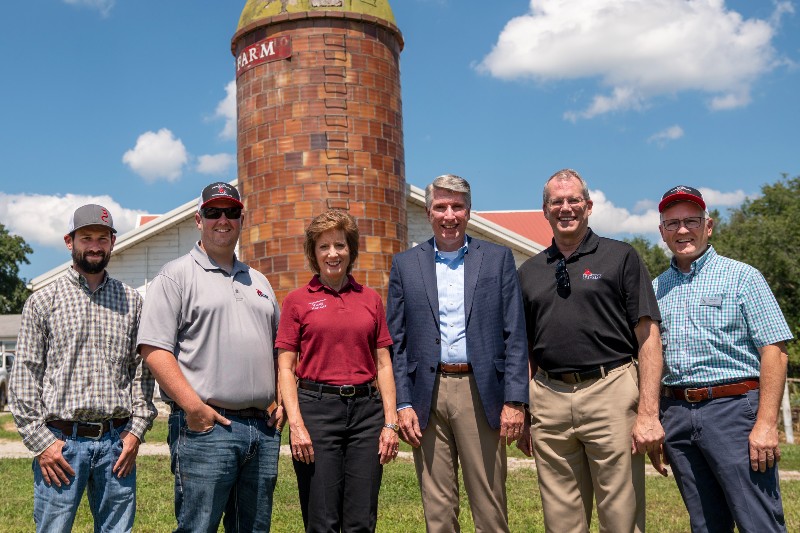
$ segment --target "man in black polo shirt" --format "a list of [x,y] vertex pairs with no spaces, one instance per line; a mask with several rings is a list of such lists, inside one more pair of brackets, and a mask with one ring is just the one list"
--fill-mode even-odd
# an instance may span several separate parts
[[601,531],[628,532],[645,530],[644,452],[649,454],[657,471],[666,474],[658,453],[664,436],[658,417],[659,388],[663,362],[658,327],[660,316],[647,269],[633,248],[625,243],[596,236],[587,224],[593,206],[586,183],[574,170],[564,169],[551,176],[544,187],[543,210],[554,232],[553,244],[519,268],[533,378],[530,384],[531,420],[518,446],[528,455],[535,453],[546,531],[588,532],[592,511],[592,499],[595,494]]

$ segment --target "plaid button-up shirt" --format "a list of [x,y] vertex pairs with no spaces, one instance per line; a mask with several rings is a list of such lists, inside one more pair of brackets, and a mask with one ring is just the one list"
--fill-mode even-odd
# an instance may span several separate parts
[[793,336],[767,283],[759,271],[748,265],[719,255],[710,246],[706,253],[692,263],[690,272],[684,273],[677,268],[674,258],[669,269],[652,281],[662,316],[661,337],[664,349],[665,373],[662,381],[665,386],[703,386],[761,376],[759,348],[782,341],[791,340]]
[[56,419],[89,422],[97,422],[115,418],[132,417],[125,429],[142,439],[157,413],[152,401],[155,380],[136,352],[136,339],[143,298],[135,290],[108,276],[94,292],[90,292],[85,279],[70,267],[67,274],[29,297],[24,307],[15,360],[11,371],[9,404],[19,431],[25,444],[37,456],[55,441],[55,436],[46,426],[47,421]]

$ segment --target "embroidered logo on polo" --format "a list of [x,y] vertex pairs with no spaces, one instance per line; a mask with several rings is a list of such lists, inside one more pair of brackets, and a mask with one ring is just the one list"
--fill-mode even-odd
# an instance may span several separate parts
[[258,296],[261,297],[268,299],[269,299],[269,296],[261,291],[257,289],[256,291]]
[[583,279],[592,280],[597,280],[601,279],[602,275],[602,274],[597,273],[593,273],[588,269],[587,268],[583,274]]
[[326,301],[324,299],[315,301],[309,303],[309,307],[313,310],[320,310],[326,308]]

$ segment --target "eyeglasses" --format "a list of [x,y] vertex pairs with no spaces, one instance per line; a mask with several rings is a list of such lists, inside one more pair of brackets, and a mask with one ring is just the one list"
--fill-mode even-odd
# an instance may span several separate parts
[[557,283],[557,290],[566,290],[570,288],[570,280],[568,271],[566,265],[565,259],[561,258],[558,262],[556,268],[555,274]]
[[584,202],[584,198],[580,197],[567,197],[569,198],[553,199],[548,200],[548,204],[550,208],[560,207],[566,202],[570,207],[574,208],[580,206]]
[[222,214],[225,214],[226,218],[230,220],[239,219],[242,213],[242,208],[238,207],[228,207],[224,208],[216,207],[207,207],[200,210],[201,216],[207,219],[217,219],[221,218]]
[[691,230],[699,228],[704,220],[704,217],[688,217],[684,219],[670,219],[662,221],[662,225],[665,230],[670,232],[678,230],[683,225],[687,230]]

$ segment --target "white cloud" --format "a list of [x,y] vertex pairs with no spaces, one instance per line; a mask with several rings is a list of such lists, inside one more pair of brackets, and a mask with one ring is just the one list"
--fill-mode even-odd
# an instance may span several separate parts
[[[658,229],[660,218],[657,207],[658,200],[644,199],[638,201],[632,211],[625,208],[616,206],[601,190],[591,190],[590,195],[593,202],[593,209],[590,218],[590,225],[598,234],[612,236],[644,235],[650,237],[655,241],[660,239]],[[754,195],[748,195],[741,190],[725,192],[703,187],[699,188],[709,209],[721,208],[738,207],[744,200]]]
[[782,15],[793,12],[792,4],[784,0],[776,1],[774,11],[768,20],[744,19],[741,14],[726,7],[724,0],[570,0],[531,0],[529,14],[511,19],[502,31],[494,48],[478,66],[478,70],[506,80],[529,78],[542,82],[586,78],[597,79],[605,94],[596,94],[586,109],[566,111],[565,118],[573,121],[614,111],[641,110],[651,98],[687,91],[698,91],[708,95],[710,108],[716,110],[729,109],[749,104],[752,83],[782,62],[772,45]]
[[651,208],[635,214],[625,208],[615,206],[601,190],[591,190],[590,195],[593,202],[593,207],[589,225],[600,235],[639,234],[653,235],[658,233],[658,227],[660,220],[657,208]]
[[221,154],[209,155],[202,155],[198,157],[197,171],[204,174],[219,175],[225,174],[235,165],[236,160],[234,155],[226,153],[219,153]]
[[83,6],[98,10],[103,16],[108,16],[111,10],[115,4],[116,0],[62,0],[67,4],[77,6]]
[[124,208],[109,196],[91,196],[71,194],[62,195],[8,194],[0,192],[0,220],[10,232],[21,236],[30,244],[38,244],[59,249],[64,247],[63,237],[67,231],[70,218],[76,208],[89,203],[99,204],[107,208],[110,212],[119,235],[134,228],[138,214],[144,212]]
[[652,209],[657,209],[658,201],[648,199],[638,200],[633,209],[634,213],[642,213]]
[[139,136],[135,147],[125,153],[122,159],[133,171],[143,177],[146,181],[151,182],[162,179],[172,182],[178,180],[182,174],[183,168],[188,163],[188,155],[185,147],[180,139],[176,139],[169,129],[163,128],[156,132],[148,131]]
[[236,92],[236,80],[229,82],[226,86],[226,97],[218,103],[214,117],[217,118],[223,118],[225,121],[225,125],[219,136],[224,139],[236,139],[237,121]]
[[668,142],[682,138],[684,135],[684,130],[678,125],[673,125],[650,136],[647,141],[649,143],[656,143],[660,147],[664,147]]
[[738,207],[749,197],[753,197],[756,195],[748,195],[741,189],[731,192],[723,192],[707,188],[701,187],[697,189],[701,192],[709,210],[717,208],[728,207]]

